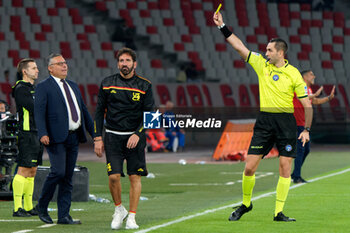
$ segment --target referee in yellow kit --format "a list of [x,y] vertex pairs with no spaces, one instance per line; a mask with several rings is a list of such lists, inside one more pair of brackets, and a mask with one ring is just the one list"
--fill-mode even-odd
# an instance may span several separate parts
[[309,141],[309,133],[312,120],[312,108],[307,93],[307,88],[299,71],[284,59],[288,48],[287,43],[283,40],[279,38],[273,39],[267,44],[266,51],[266,60],[261,54],[249,51],[239,38],[232,33],[224,23],[220,12],[215,12],[213,18],[214,22],[234,49],[238,52],[241,57],[253,67],[258,76],[259,81],[260,103],[260,113],[256,121],[254,128],[254,132],[249,149],[242,180],[243,202],[229,217],[229,221],[236,221],[240,219],[242,215],[252,210],[253,206],[251,202],[252,193],[255,182],[255,173],[261,160],[271,149],[275,143],[279,152],[279,171],[280,175],[276,191],[276,201],[275,212],[273,220],[287,222],[296,220],[285,216],[282,212],[288,193],[291,181],[290,175],[292,162],[296,155],[296,122],[293,114],[294,110],[293,103],[294,91],[304,107],[305,111],[305,130],[300,134],[299,138],[304,144]]

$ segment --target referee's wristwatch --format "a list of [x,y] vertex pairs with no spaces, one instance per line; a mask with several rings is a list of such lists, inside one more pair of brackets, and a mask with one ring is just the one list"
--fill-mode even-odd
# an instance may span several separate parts
[[311,131],[310,127],[305,127],[305,130],[309,132]]

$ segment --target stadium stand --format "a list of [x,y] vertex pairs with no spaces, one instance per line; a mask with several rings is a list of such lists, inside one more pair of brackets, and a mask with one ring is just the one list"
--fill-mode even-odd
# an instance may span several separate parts
[[[21,58],[29,56],[36,58],[40,69],[45,70],[44,58],[51,52],[63,53],[71,67],[72,76],[80,83],[98,83],[102,77],[115,72],[115,51],[124,46],[125,42],[111,40],[113,34],[104,23],[95,19],[96,14],[103,14],[108,21],[122,20],[128,28],[133,29],[135,42],[141,38],[148,38],[148,44],[137,47],[139,58],[138,72],[156,82],[175,82],[177,72],[181,64],[192,62],[205,81],[257,83],[257,79],[254,73],[226,43],[212,21],[212,15],[219,3],[223,3],[221,10],[226,22],[251,50],[263,53],[268,40],[277,36],[284,38],[290,45],[288,57],[290,63],[300,69],[312,68],[317,76],[319,84],[330,83],[349,83],[350,67],[345,65],[345,61],[350,59],[350,20],[345,18],[343,12],[321,11],[313,11],[310,3],[280,3],[257,0],[151,0],[147,1],[139,0],[88,0],[78,1],[56,0],[38,0],[34,1],[15,0],[11,1],[1,1],[0,10],[0,62],[2,69],[13,68]],[[85,14],[83,8],[91,9],[91,5],[95,11],[91,14]],[[170,62],[162,58],[176,56]],[[150,47],[157,47],[156,54]]]
[[41,71],[45,70],[45,58],[50,52],[62,53],[71,67],[72,77],[76,78],[78,82],[96,82],[95,78],[110,74],[115,69],[114,52],[110,47],[105,46],[105,43],[110,43],[116,48],[122,47],[122,43],[110,42],[109,38],[99,36],[107,33],[104,25],[94,25],[92,17],[87,16],[82,17],[77,8],[66,8],[66,1],[62,0],[57,1],[51,0],[45,1],[4,1],[0,9],[1,25],[1,31],[5,36],[5,40],[0,42],[1,52],[9,57],[1,57],[2,63],[2,67],[15,67],[17,63],[21,58],[30,56],[36,59]]
[[[340,12],[318,11],[311,11],[311,4],[288,3],[267,3],[263,1],[234,0],[236,1],[225,0],[223,4],[222,12],[230,17],[225,17],[225,21],[232,27],[234,32],[247,43],[248,47],[255,51],[264,52],[267,40],[279,36],[285,39],[290,44],[289,59],[291,63],[300,69],[313,68],[317,74],[319,83],[333,82],[334,80],[346,82],[344,74],[349,76],[349,70],[345,67],[341,52],[345,51],[344,56],[349,57],[349,45],[344,42],[349,40],[349,29],[350,21],[345,21],[344,14]],[[231,52],[226,46],[222,37],[212,22],[212,15],[220,1],[211,0],[155,1],[140,1],[130,0],[123,4],[116,1],[99,1],[95,3],[101,10],[109,12],[110,17],[123,17],[130,27],[135,27],[137,33],[150,36],[153,42],[164,44],[164,52],[176,53],[178,60],[184,62],[191,61],[196,64],[197,71],[206,68],[206,79],[224,81],[227,75],[231,76],[233,80],[240,81],[246,78],[248,83],[257,83],[256,77],[253,72],[244,72],[248,66],[241,61],[237,54]],[[336,68],[338,75],[333,75],[328,69],[332,69],[336,60],[338,64]],[[317,57],[322,59],[312,59]],[[88,2],[94,1],[84,0]]]

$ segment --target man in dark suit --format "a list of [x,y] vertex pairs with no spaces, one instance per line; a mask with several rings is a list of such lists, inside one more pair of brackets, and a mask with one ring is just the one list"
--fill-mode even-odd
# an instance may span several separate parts
[[49,157],[51,165],[51,170],[44,183],[41,195],[38,202],[37,209],[39,213],[39,218],[46,223],[54,223],[46,210],[54,194],[56,186],[59,185],[57,198],[58,216],[57,224],[81,224],[81,222],[73,220],[69,213],[71,203],[72,183],[72,177],[78,154],[78,144],[87,141],[85,132],[85,128],[93,138],[93,121],[84,103],[77,84],[66,79],[68,71],[68,67],[64,58],[59,54],[51,54],[48,58],[48,69],[51,76],[38,84],[35,95],[35,120],[38,130],[38,136],[40,140],[46,147]]

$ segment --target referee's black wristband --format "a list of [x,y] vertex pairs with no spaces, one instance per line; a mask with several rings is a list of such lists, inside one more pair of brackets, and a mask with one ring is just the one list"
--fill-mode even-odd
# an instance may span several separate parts
[[221,28],[220,29],[220,30],[225,37],[226,38],[230,37],[233,33],[229,30],[227,26],[226,25]]

